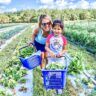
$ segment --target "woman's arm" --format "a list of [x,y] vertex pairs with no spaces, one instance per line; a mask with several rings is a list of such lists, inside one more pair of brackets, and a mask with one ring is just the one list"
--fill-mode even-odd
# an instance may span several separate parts
[[33,31],[32,36],[32,42],[34,42],[34,40],[37,34],[38,34],[38,30],[40,29],[37,28]]

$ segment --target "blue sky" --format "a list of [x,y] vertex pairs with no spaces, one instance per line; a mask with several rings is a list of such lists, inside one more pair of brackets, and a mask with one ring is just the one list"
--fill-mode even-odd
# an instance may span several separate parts
[[91,8],[96,9],[96,0],[0,0],[0,13],[7,12],[15,12],[19,10],[20,10],[24,9],[22,10],[30,9],[37,9],[44,8],[53,9],[57,8],[58,9],[64,9],[69,8],[73,9],[77,8],[86,9]]

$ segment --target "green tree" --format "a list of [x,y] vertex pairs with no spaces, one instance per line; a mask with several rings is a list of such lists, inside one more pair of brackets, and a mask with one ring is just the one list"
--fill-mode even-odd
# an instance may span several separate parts
[[0,17],[0,23],[9,23],[9,17],[4,14],[1,14]]

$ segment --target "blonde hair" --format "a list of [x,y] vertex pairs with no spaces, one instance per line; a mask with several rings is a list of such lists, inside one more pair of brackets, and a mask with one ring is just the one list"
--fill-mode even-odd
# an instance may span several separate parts
[[42,21],[44,18],[48,18],[50,21],[52,25],[52,20],[50,16],[48,15],[43,14],[39,16],[38,21],[39,27],[41,28]]

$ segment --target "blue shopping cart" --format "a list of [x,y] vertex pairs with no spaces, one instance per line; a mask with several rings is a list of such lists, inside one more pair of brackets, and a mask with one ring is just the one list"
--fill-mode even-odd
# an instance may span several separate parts
[[[19,49],[19,54],[20,54],[19,58],[23,66],[24,67],[30,70],[31,69],[32,69],[40,65],[42,60],[41,57],[41,51],[38,51],[32,54],[28,57],[23,57],[21,53],[22,50],[30,46],[28,45],[26,46],[24,46]],[[35,46],[33,45],[32,43],[33,47]]]
[[68,67],[67,60],[66,56],[64,56],[66,61],[66,66],[63,70],[59,69],[58,71],[58,69],[54,70],[50,70],[44,69],[42,71],[43,77],[44,87],[47,89],[45,90],[50,89],[55,89],[58,95],[58,90],[61,89],[63,90],[64,86],[65,88],[66,82],[66,76]]
[[[62,71],[61,69],[57,70],[50,70],[42,69],[43,79],[44,87],[46,90],[49,89],[55,89],[57,94],[58,94],[58,90],[61,89],[62,91],[65,87],[66,83],[66,79],[67,71],[68,67],[67,60],[66,56],[62,56],[65,57],[66,62],[66,66]],[[34,53],[28,57],[22,57],[21,51],[25,48],[30,46],[23,46],[25,47],[21,47],[19,50],[19,54],[20,54],[19,58],[23,66],[24,67],[30,70],[31,69],[33,69],[41,64],[42,59],[41,56],[41,51],[38,51]]]

